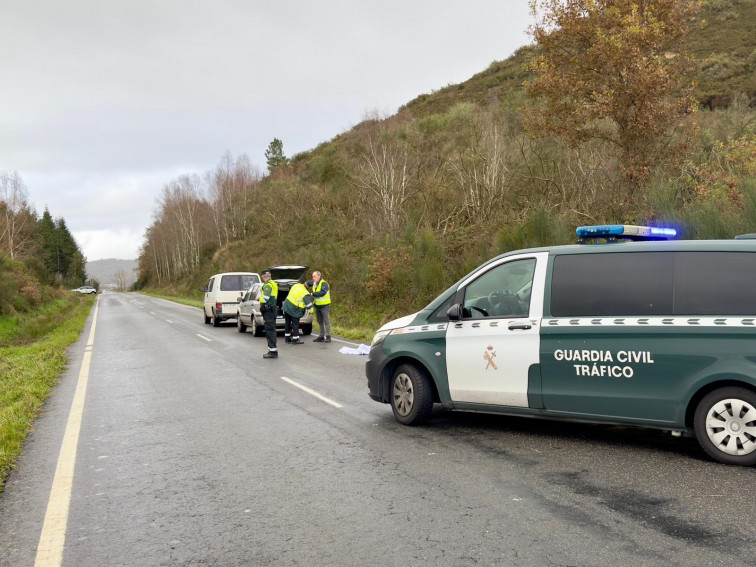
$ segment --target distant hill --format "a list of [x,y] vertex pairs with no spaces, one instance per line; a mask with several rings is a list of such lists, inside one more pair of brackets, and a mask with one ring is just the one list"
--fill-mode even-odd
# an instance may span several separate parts
[[86,263],[86,269],[87,277],[97,280],[101,286],[115,285],[119,284],[119,273],[123,273],[123,284],[128,287],[135,282],[137,278],[136,272],[137,266],[137,259],[132,259],[128,260],[122,259],[104,259]]

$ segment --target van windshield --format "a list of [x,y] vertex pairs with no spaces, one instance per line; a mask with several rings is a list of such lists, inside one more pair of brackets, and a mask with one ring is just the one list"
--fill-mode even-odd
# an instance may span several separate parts
[[253,274],[234,274],[230,275],[225,275],[221,277],[220,291],[243,291],[249,289],[253,284],[257,282],[257,277]]

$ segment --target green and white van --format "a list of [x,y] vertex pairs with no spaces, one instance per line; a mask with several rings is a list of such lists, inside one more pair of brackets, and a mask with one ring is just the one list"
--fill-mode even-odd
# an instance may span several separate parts
[[377,401],[391,404],[396,420],[407,425],[418,424],[429,416],[435,402],[448,409],[640,426],[670,430],[674,435],[695,434],[704,450],[715,459],[729,464],[752,465],[756,463],[756,239],[701,241],[662,240],[671,234],[656,228],[610,225],[577,229],[579,237],[603,242],[514,251],[494,258],[461,279],[421,311],[386,324],[375,334],[366,368],[370,397]]

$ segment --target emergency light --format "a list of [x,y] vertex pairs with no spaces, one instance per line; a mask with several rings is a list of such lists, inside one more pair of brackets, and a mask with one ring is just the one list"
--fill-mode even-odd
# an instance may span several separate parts
[[576,233],[580,242],[589,239],[624,240],[667,240],[677,237],[677,230],[673,228],[640,226],[630,225],[597,225],[595,226],[585,226],[577,228]]

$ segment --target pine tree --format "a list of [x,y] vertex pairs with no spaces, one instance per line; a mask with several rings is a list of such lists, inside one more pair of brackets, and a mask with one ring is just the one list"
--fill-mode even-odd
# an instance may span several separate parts
[[279,168],[287,165],[289,161],[283,153],[283,143],[279,138],[274,138],[272,142],[269,145],[265,152],[265,156],[268,169],[271,174],[275,172]]

